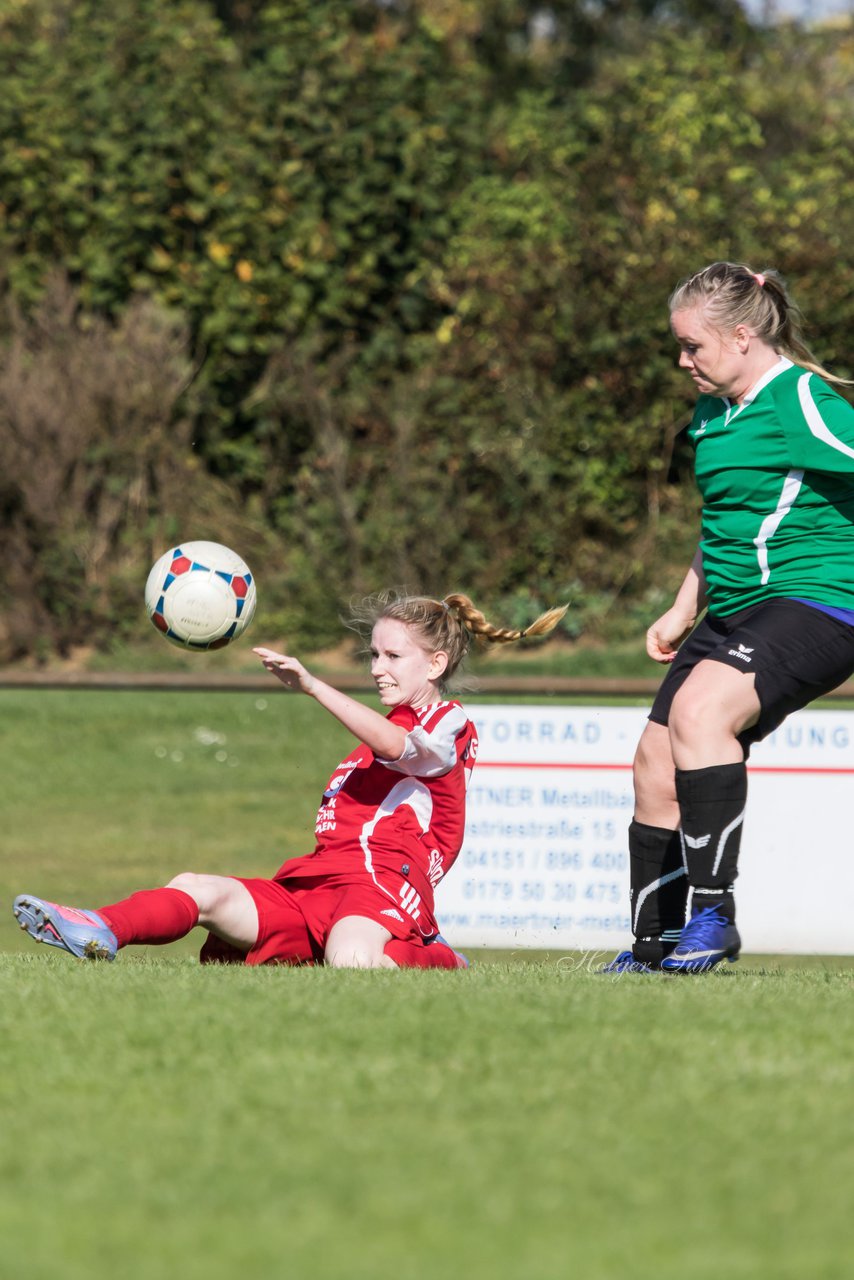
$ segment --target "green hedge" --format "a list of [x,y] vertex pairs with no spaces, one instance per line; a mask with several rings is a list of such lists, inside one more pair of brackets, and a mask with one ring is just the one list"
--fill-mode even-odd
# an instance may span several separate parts
[[371,5],[130,0],[24,0],[0,7],[0,258],[6,303],[0,345],[0,526],[12,553],[0,571],[0,658],[66,649],[83,635],[101,646],[134,624],[138,587],[153,553],[174,537],[215,536],[254,554],[272,623],[303,643],[322,644],[336,635],[342,599],[392,582],[430,590],[467,589],[490,607],[519,615],[569,595],[577,605],[569,630],[618,630],[624,601],[656,604],[690,551],[696,504],[690,484],[673,482],[674,439],[689,410],[690,390],[675,369],[665,301],[676,279],[719,256],[782,268],[807,314],[816,351],[841,372],[850,371],[854,283],[851,31],[751,30],[737,5],[629,3],[614,7],[554,6],[548,29],[524,3]]

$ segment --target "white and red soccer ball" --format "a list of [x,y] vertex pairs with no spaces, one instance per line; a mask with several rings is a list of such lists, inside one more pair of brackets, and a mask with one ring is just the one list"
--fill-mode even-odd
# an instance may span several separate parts
[[256,607],[255,580],[246,563],[232,550],[220,544],[207,541],[189,541],[172,548],[159,558],[150,571],[145,588],[145,606],[152,623],[167,639],[184,648],[202,650],[222,648],[238,637],[250,623]]

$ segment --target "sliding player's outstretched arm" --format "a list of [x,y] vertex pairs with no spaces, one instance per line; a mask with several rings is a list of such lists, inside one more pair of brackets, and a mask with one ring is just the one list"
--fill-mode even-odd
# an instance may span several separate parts
[[312,697],[381,759],[395,760],[403,753],[406,737],[405,730],[374,710],[313,675],[296,658],[261,647],[253,649],[265,667],[289,689],[305,693]]

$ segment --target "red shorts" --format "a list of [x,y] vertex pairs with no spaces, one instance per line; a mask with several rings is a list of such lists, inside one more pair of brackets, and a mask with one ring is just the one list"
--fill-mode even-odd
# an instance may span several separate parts
[[[336,875],[277,880],[234,877],[250,891],[258,913],[259,931],[255,945],[246,953],[210,934],[199,955],[203,963],[219,962],[257,965],[277,963],[296,965],[322,962],[329,933],[335,923],[348,915],[362,916],[378,922],[396,939],[424,942],[424,934],[416,922],[395,906],[394,901],[366,876],[356,879]],[[431,918],[421,924],[434,925],[430,933],[437,931]]]

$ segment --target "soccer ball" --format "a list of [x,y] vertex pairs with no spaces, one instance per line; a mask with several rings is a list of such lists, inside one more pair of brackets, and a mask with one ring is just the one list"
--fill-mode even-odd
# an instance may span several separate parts
[[191,541],[172,548],[159,558],[150,571],[145,588],[145,606],[152,623],[167,639],[184,648],[203,650],[222,648],[238,637],[250,623],[256,607],[256,590],[254,578],[245,562],[233,551],[220,544],[207,541]]

